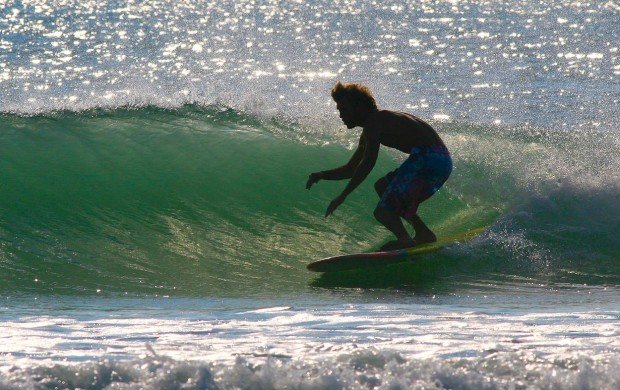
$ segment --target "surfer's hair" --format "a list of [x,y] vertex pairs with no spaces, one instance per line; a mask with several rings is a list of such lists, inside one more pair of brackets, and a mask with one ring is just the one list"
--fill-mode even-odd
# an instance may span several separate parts
[[343,83],[338,81],[331,91],[331,96],[336,103],[344,99],[355,105],[359,105],[372,110],[377,110],[377,105],[375,99],[367,86],[359,83]]

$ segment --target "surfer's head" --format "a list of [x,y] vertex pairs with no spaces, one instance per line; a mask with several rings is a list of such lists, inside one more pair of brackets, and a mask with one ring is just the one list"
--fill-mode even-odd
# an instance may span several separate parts
[[373,112],[377,110],[376,102],[369,88],[363,84],[355,83],[345,83],[337,82],[331,92],[332,99],[337,103],[337,108],[340,113],[340,117],[347,128],[353,128],[363,124],[369,113]]

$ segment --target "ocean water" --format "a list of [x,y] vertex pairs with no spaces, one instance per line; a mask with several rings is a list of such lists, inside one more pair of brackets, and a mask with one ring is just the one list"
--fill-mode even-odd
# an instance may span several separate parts
[[[286,1],[6,1],[0,4],[0,389],[209,389],[213,388],[386,389],[618,389],[620,385],[620,9],[619,1]],[[373,173],[328,220],[322,217],[327,206],[346,182],[320,182],[309,191],[304,188],[308,173],[346,163],[356,144],[360,129],[345,130],[328,92],[337,80],[369,84],[382,108],[412,112],[432,123],[452,152],[455,168],[448,183],[419,210],[439,236],[489,225],[483,236],[407,263],[377,269],[320,275],[306,271],[305,264],[326,256],[372,250],[391,237],[371,216],[377,200],[371,184],[404,159],[404,155],[383,149]]]

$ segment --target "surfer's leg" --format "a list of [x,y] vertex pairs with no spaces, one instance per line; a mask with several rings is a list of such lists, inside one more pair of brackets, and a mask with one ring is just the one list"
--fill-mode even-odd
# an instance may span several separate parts
[[426,200],[436,193],[442,186],[448,178],[452,170],[452,161],[449,152],[443,147],[434,147],[428,149],[425,153],[421,154],[420,159],[423,163],[423,168],[418,170],[412,183],[414,189],[411,193],[412,196],[409,205],[402,216],[414,227],[415,235],[414,240],[416,244],[428,243],[437,241],[436,236],[422,220],[417,213],[419,204]]
[[384,208],[378,206],[375,210],[374,213],[375,218],[391,232],[396,236],[397,240],[389,242],[380,249],[384,250],[399,249],[413,246],[415,243],[405,228],[398,214]]
[[390,172],[383,177],[376,181],[374,185],[374,188],[376,192],[380,198],[384,196],[383,195],[388,187],[388,186],[395,176],[396,176],[397,170],[395,170]]
[[390,173],[375,183],[375,190],[382,197],[374,212],[375,218],[396,236],[397,240],[389,242],[380,249],[385,250],[399,249],[413,246],[414,242],[402,223],[401,217],[406,209],[409,202],[409,197],[408,190],[412,167],[410,162],[405,161],[397,170]]
[[413,227],[415,231],[415,236],[413,239],[416,245],[420,244],[433,242],[437,241],[436,235],[434,234],[422,220],[417,213],[406,218],[406,219]]
[[382,197],[389,183],[384,177],[375,182],[374,187],[376,192],[380,198]]

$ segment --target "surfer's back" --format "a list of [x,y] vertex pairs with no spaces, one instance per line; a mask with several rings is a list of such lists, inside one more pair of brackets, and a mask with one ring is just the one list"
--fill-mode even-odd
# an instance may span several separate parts
[[421,119],[414,115],[406,113],[387,110],[379,110],[374,119],[373,124],[379,131],[381,144],[390,147],[395,148],[405,153],[409,153],[413,147],[441,146],[445,146],[436,132],[430,125]]

